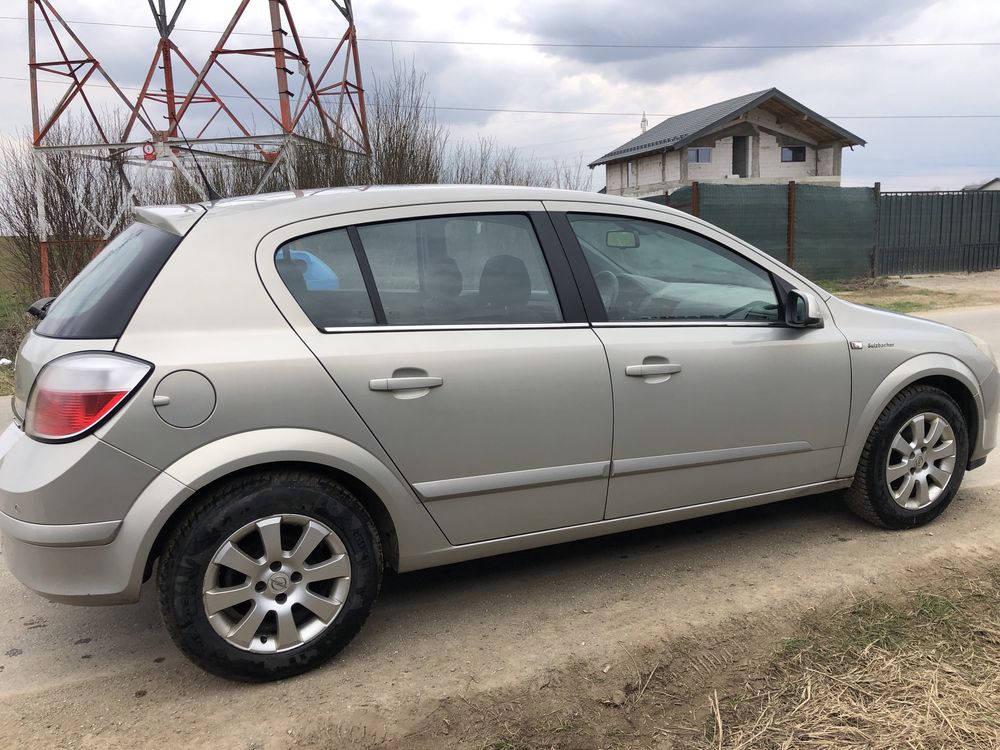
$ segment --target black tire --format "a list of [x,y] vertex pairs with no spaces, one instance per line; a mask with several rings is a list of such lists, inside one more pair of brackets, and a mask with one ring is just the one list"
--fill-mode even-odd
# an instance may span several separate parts
[[[953,499],[963,479],[969,453],[968,427],[962,411],[949,395],[932,386],[917,385],[905,389],[892,400],[882,413],[870,433],[857,468],[853,484],[846,493],[846,504],[855,514],[876,525],[891,529],[913,528],[929,523],[943,512]],[[954,433],[956,446],[955,464],[952,476],[939,496],[927,507],[912,510],[902,507],[893,500],[886,482],[885,470],[892,442],[898,432],[913,417],[926,412],[938,414],[950,424]]]
[[[343,649],[364,624],[379,592],[384,567],[379,535],[369,514],[352,493],[334,480],[302,471],[278,470],[242,476],[210,490],[175,527],[161,557],[157,577],[160,609],[168,632],[182,652],[206,671],[230,679],[252,682],[279,680],[301,674],[325,662]],[[226,641],[210,624],[203,602],[203,585],[211,558],[229,536],[247,524],[277,514],[296,514],[314,519],[332,529],[341,538],[350,562],[350,586],[342,608],[325,631],[291,650],[264,654],[244,650]]]

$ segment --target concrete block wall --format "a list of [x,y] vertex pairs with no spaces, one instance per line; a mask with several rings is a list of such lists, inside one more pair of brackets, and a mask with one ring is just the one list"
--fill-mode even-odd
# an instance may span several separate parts
[[[732,159],[733,139],[729,137],[718,140],[712,148],[712,161],[708,163],[687,163],[688,181],[717,181],[722,180],[732,173]],[[684,160],[688,158],[685,150],[682,154]]]
[[760,141],[759,152],[760,178],[767,179],[796,180],[816,175],[816,148],[806,147],[805,162],[781,162],[781,148],[776,137],[767,133],[761,132],[759,136]]

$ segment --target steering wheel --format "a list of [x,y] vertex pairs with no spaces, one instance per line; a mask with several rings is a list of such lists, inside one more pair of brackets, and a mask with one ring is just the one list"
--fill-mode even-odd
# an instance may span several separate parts
[[600,271],[594,275],[594,280],[597,286],[601,299],[606,311],[610,311],[617,301],[620,293],[620,283],[618,277],[613,273],[609,271]]
[[746,319],[748,313],[758,310],[766,310],[777,309],[777,305],[759,300],[744,305],[734,309],[723,315],[721,319],[734,319],[737,315],[742,314],[739,319]]

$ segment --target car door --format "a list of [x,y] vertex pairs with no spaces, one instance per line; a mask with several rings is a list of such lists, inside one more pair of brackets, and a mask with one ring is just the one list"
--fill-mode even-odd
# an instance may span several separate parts
[[546,203],[569,253],[610,363],[615,410],[612,471],[606,515],[607,519],[777,491],[834,479],[846,436],[851,380],[847,341],[834,325],[804,329],[785,326],[774,276],[779,267],[699,223],[657,211],[603,206]]
[[[452,543],[462,544],[602,520],[605,506],[611,448],[611,387],[603,346],[589,325],[561,247],[540,202],[449,204],[372,211],[337,220],[316,220],[278,230],[267,237],[258,254],[258,265],[279,306],[357,410]],[[317,261],[330,270],[319,273]]]

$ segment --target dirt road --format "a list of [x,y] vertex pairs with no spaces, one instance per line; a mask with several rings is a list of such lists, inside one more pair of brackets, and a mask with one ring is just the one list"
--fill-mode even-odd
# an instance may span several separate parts
[[[630,651],[678,637],[719,632],[748,617],[773,617],[776,632],[796,613],[827,599],[886,585],[886,581],[919,581],[961,561],[1000,554],[1000,459],[973,473],[949,512],[928,528],[902,533],[877,530],[848,515],[835,496],[820,496],[648,530],[389,578],[378,606],[358,639],[335,661],[315,673],[280,684],[248,687],[204,675],[176,652],[159,621],[150,589],[137,606],[87,609],[49,603],[26,591],[0,565],[0,747],[160,747],[277,748],[298,744],[347,746],[402,733],[444,696],[540,680],[549,672],[579,659],[619,662]],[[1000,351],[1000,307],[933,314],[937,318],[984,336]]]

